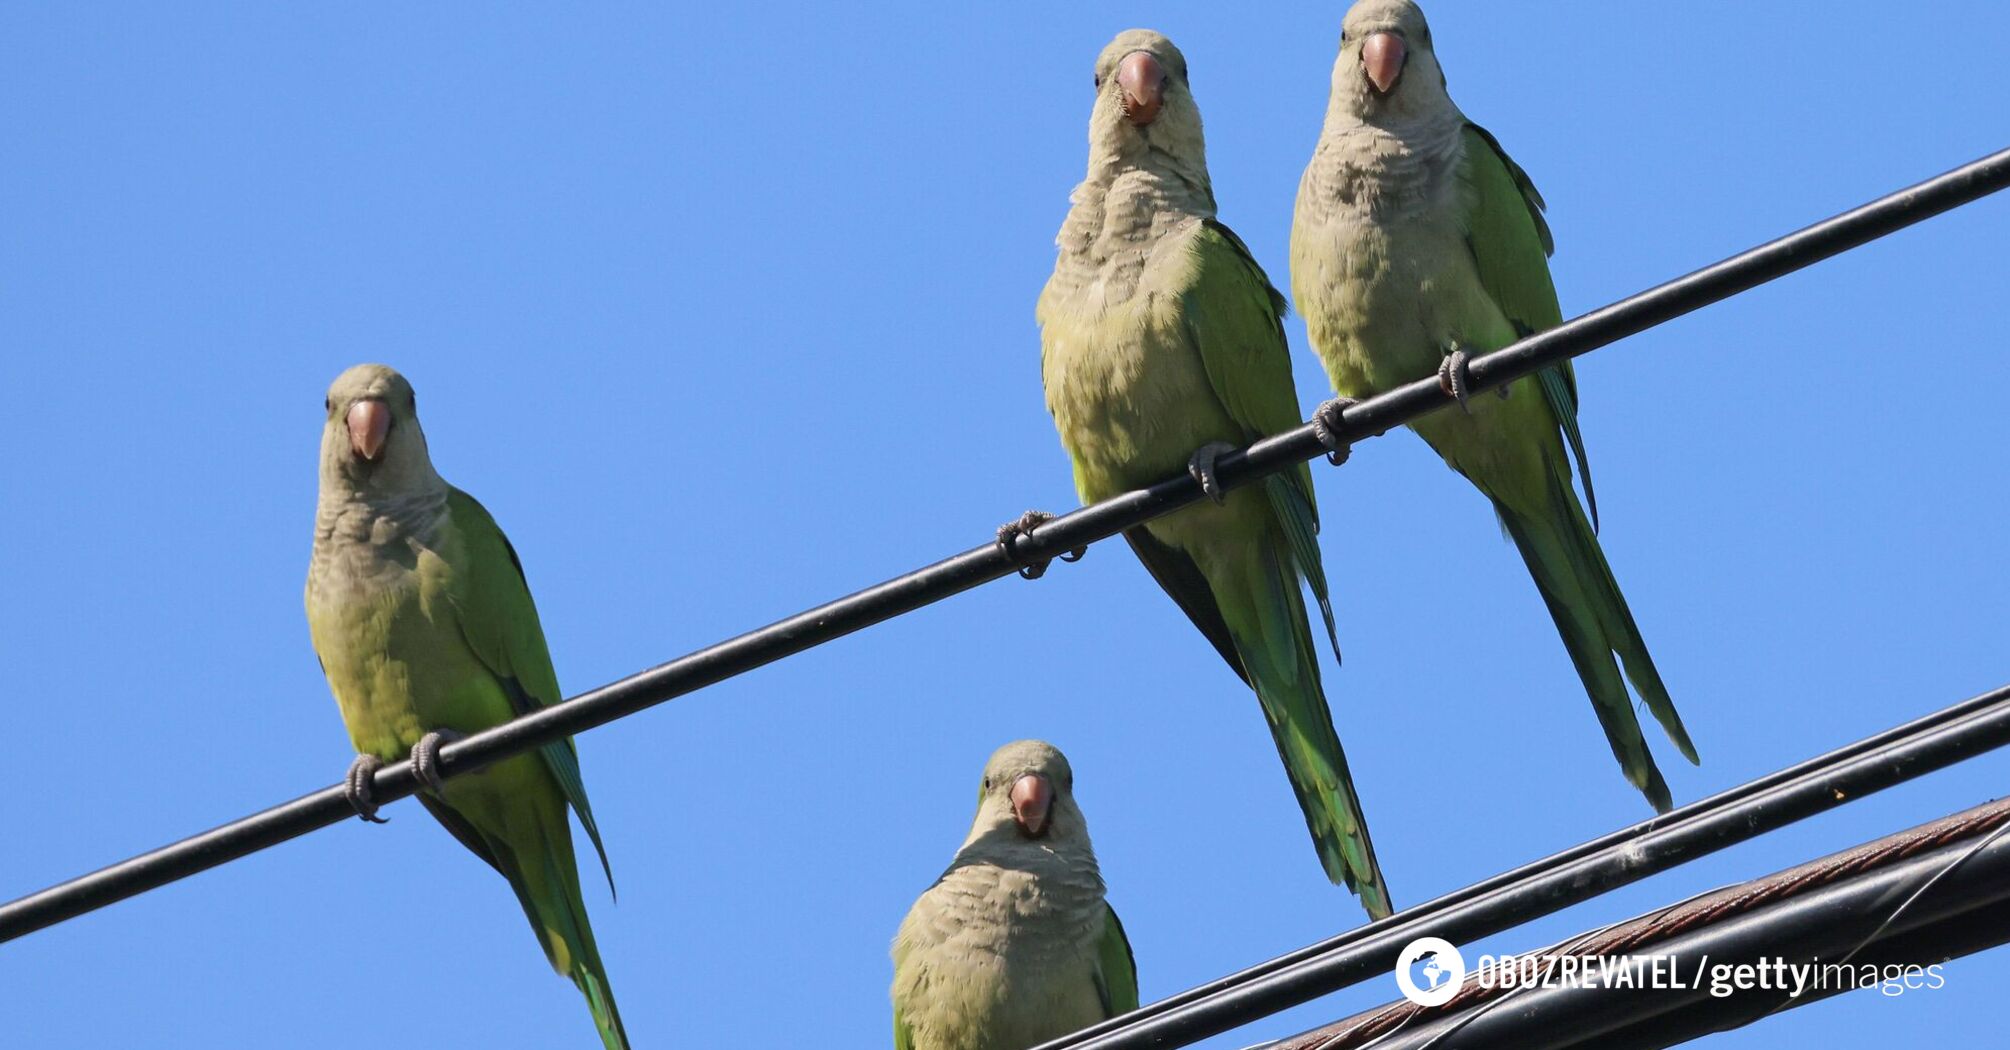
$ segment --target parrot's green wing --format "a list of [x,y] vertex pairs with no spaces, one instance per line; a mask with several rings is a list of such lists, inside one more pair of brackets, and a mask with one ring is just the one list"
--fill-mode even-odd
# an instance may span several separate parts
[[[1493,136],[1479,125],[1467,124],[1465,145],[1469,178],[1475,193],[1475,206],[1467,222],[1468,241],[1484,288],[1522,336],[1552,328],[1563,320],[1546,258],[1554,251],[1553,236],[1543,216],[1545,203],[1525,171],[1508,156]],[[1595,531],[1598,518],[1595,494],[1577,418],[1577,388],[1572,364],[1568,361],[1538,372],[1538,386],[1573,454]]]
[[913,1033],[903,1019],[899,1008],[896,1004],[894,1011],[894,1044],[895,1050],[914,1050]]
[[1157,539],[1142,525],[1125,530],[1123,535],[1135,554],[1160,586],[1175,602],[1203,634],[1233,671],[1248,685],[1250,678],[1222,613],[1205,576],[1190,555]]
[[[1299,426],[1302,421],[1282,320],[1288,308],[1286,298],[1273,286],[1242,240],[1220,221],[1207,218],[1189,241],[1196,268],[1183,297],[1185,326],[1222,408],[1242,431],[1243,445]],[[1339,658],[1337,632],[1316,534],[1319,528],[1309,465],[1303,464],[1265,479],[1266,492],[1302,574],[1319,604],[1335,657]]]
[[1134,958],[1126,935],[1115,911],[1106,904],[1104,934],[1099,944],[1099,962],[1097,978],[1097,989],[1103,1005],[1106,1019],[1136,1010],[1140,1004]]
[[[451,594],[467,644],[502,685],[518,718],[563,699],[521,563],[504,533],[477,499],[453,488],[448,503],[451,520],[463,543],[465,563],[454,575]],[[575,745],[569,738],[543,746],[539,753],[593,843],[613,893],[612,873],[581,777]]]
[[[1337,659],[1340,651],[1316,536],[1318,525],[1308,465],[1264,480],[1268,507],[1289,548],[1270,552],[1268,537],[1252,536],[1252,572],[1206,579],[1248,679],[1263,706],[1283,762],[1329,877],[1356,890],[1371,915],[1380,918],[1392,909],[1319,679],[1315,646],[1297,584],[1302,577],[1316,597]],[[1299,426],[1301,418],[1282,322],[1286,304],[1238,237],[1211,218],[1186,234],[1192,267],[1179,294],[1185,336],[1200,360],[1217,403],[1246,443]]]
[[[896,994],[893,998],[893,1042],[895,1050],[914,1050],[914,1035],[902,1012],[900,997]],[[893,961],[897,984],[905,961],[905,952],[906,942],[904,938],[898,938],[895,942]]]
[[[1616,756],[1658,809],[1667,810],[1673,803],[1665,783],[1648,755],[1622,684],[1612,672],[1608,652],[1617,652],[1641,697],[1685,757],[1694,762],[1698,757],[1596,540],[1596,502],[1577,420],[1577,386],[1567,363],[1538,374],[1544,401],[1577,463],[1590,519],[1587,523],[1569,493],[1568,466],[1560,459],[1555,463],[1552,513],[1542,520],[1512,513],[1496,502],[1503,524],[1525,557],[1592,698]],[[1553,328],[1563,320],[1546,261],[1554,242],[1542,217],[1543,202],[1527,176],[1484,129],[1468,124],[1465,131],[1466,172],[1474,194],[1466,236],[1484,289],[1520,334]]]

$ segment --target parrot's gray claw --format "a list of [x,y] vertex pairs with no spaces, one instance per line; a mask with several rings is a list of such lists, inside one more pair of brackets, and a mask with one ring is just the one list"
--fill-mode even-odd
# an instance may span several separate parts
[[1218,505],[1225,503],[1226,491],[1216,476],[1216,462],[1222,454],[1235,451],[1236,447],[1225,442],[1211,442],[1195,452],[1189,461],[1188,472],[1212,501]]
[[1470,412],[1468,401],[1471,383],[1469,370],[1470,354],[1462,349],[1453,349],[1443,358],[1438,374],[1440,388],[1446,395],[1455,399],[1463,411]]
[[346,799],[362,820],[374,823],[388,823],[388,819],[377,816],[378,807],[373,798],[374,776],[383,763],[374,756],[359,753],[348,769],[344,782],[344,794]]
[[[1022,559],[1015,549],[1016,541],[1029,533],[1038,526],[1053,519],[1055,515],[1039,510],[1029,510],[1013,521],[1000,526],[997,531],[997,541],[1001,550],[1018,566],[1019,575],[1027,579],[1037,579],[1044,575],[1050,565],[1050,560],[1027,561]],[[1086,547],[1079,547],[1058,556],[1063,562],[1078,562],[1086,553]]]
[[444,779],[439,769],[439,749],[444,745],[462,739],[462,734],[451,730],[427,732],[411,749],[411,761],[414,775],[420,784],[438,794],[444,792]]
[[[1446,395],[1455,399],[1464,411],[1470,413],[1468,401],[1471,390],[1470,362],[1473,355],[1462,349],[1454,349],[1445,355],[1438,372],[1440,388]],[[1504,384],[1495,391],[1499,398],[1505,400],[1509,398],[1511,385]]]
[[1315,411],[1311,421],[1316,438],[1328,449],[1327,458],[1330,464],[1337,466],[1344,464],[1350,457],[1352,443],[1343,439],[1339,436],[1343,430],[1343,414],[1345,410],[1360,403],[1357,399],[1337,397],[1322,404]]

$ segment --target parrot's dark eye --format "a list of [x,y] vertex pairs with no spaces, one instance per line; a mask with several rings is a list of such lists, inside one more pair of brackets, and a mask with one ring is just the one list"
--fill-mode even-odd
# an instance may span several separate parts
[[1099,74],[1094,76],[1094,85],[1099,90],[1104,78]]
[[324,398],[324,412],[332,411],[332,398]]
[[993,787],[993,781],[991,777],[988,776],[983,779],[983,789],[988,792]]

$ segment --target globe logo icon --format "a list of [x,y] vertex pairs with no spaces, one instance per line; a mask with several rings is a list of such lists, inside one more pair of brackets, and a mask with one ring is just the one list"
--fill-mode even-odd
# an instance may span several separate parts
[[[1467,972],[1466,964],[1458,948],[1442,938],[1420,937],[1407,944],[1399,955],[1395,971],[1396,982],[1405,998],[1419,1005],[1433,1007],[1448,1003],[1458,992]],[[1422,974],[1425,986],[1420,987],[1412,973],[1413,967]]]

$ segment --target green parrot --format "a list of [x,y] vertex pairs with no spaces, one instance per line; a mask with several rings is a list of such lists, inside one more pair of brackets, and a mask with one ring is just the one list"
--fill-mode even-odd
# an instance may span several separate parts
[[[1627,691],[1627,678],[1688,760],[1697,756],[1596,538],[1597,508],[1577,418],[1578,390],[1569,362],[1515,382],[1503,397],[1466,401],[1466,360],[1562,322],[1547,262],[1553,246],[1540,195],[1491,134],[1469,121],[1449,98],[1423,14],[1411,0],[1360,0],[1346,14],[1323,132],[1299,188],[1291,240],[1293,296],[1335,389],[1344,398],[1364,398],[1434,374],[1461,405],[1430,414],[1412,425],[1432,448],[1487,496],[1534,577],[1625,774],[1659,811],[1671,808],[1671,795],[1649,751]],[[1573,489],[1571,459],[1582,477],[1589,517]]]
[[1082,813],[1074,801],[1072,769],[1060,751],[1045,742],[1025,739],[1000,747],[986,763],[973,826],[950,866],[909,910],[893,942],[894,978],[892,988],[895,1050],[1025,1050],[1139,1007],[1135,964],[1122,926],[1109,904]]
[[584,995],[607,1050],[629,1047],[582,900],[567,811],[575,810],[613,884],[570,738],[443,782],[437,772],[437,750],[443,741],[498,725],[562,698],[538,617],[516,552],[480,502],[446,483],[432,466],[409,382],[387,366],[364,364],[343,372],[327,393],[314,543],[306,590],[306,609],[314,646],[358,754],[346,781],[350,800],[365,819],[376,820],[370,779],[381,763],[409,756],[424,784],[418,799],[460,842],[507,878],[556,972],[571,978]]
[[1216,218],[1200,117],[1188,85],[1186,58],[1166,37],[1146,29],[1119,33],[1096,60],[1088,171],[1059,234],[1057,265],[1038,302],[1045,393],[1083,501],[1095,502],[1188,469],[1213,498],[1124,533],[1146,568],[1258,697],[1328,878],[1355,890],[1372,917],[1390,914],[1390,901],[1324,694],[1299,580],[1311,585],[1331,641],[1336,636],[1316,536],[1318,523],[1309,470],[1305,466],[1225,494],[1212,471],[1219,452],[1295,427],[1301,417],[1281,320],[1287,306],[1240,239]]

